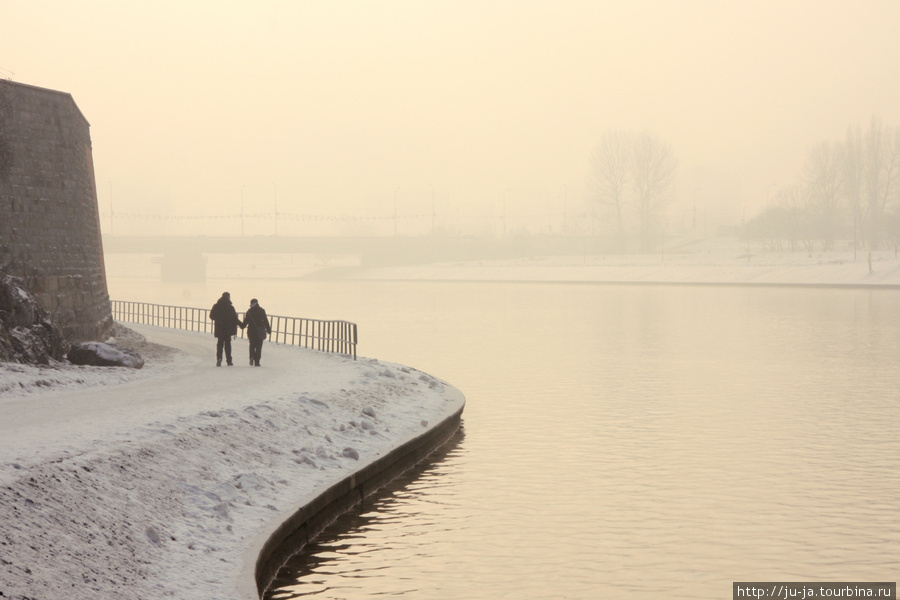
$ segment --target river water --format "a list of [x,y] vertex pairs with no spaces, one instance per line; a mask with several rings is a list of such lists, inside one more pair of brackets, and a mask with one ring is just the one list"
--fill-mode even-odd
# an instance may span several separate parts
[[410,365],[451,382],[468,397],[461,432],[438,458],[328,533],[312,551],[291,563],[267,598],[366,598],[401,595],[414,599],[533,598],[722,598],[730,595],[732,581],[895,581],[900,565],[900,520],[898,512],[900,442],[895,430],[900,418],[900,291],[888,290],[771,287],[389,282],[215,281],[193,286],[134,279],[111,279],[112,298],[208,307],[228,288],[239,310],[253,296],[272,314],[353,320],[359,324],[359,355]]

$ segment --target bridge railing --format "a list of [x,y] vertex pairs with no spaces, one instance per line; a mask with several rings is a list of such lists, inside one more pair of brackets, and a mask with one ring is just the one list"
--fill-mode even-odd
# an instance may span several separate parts
[[[356,360],[357,332],[357,323],[339,320],[323,320],[273,315],[268,315],[271,328],[270,341],[351,356]],[[213,323],[209,317],[210,309],[155,304],[129,301],[111,300],[113,318],[119,321],[208,333],[213,333]],[[244,330],[238,328],[239,335],[244,338]],[[238,312],[239,318],[243,319],[243,312]]]

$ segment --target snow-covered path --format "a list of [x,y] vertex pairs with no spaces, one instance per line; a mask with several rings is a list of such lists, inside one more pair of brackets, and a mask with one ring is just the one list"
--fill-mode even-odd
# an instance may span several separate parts
[[224,599],[237,597],[238,579],[253,559],[253,546],[299,506],[308,503],[323,490],[461,409],[465,399],[450,385],[408,367],[265,343],[261,368],[248,366],[246,340],[234,342],[235,366],[215,368],[213,336],[151,327],[130,326],[148,339],[139,350],[148,361],[144,369],[82,367],[51,370],[0,364],[0,598],[159,598]]
[[235,366],[215,368],[215,338],[208,334],[193,334],[177,330],[128,324],[129,328],[145,336],[150,341],[171,349],[159,352],[159,360],[138,371],[114,369],[116,377],[108,378],[110,369],[81,368],[68,375],[68,386],[34,385],[28,394],[0,401],[4,411],[0,427],[0,456],[24,460],[47,459],[83,445],[86,441],[104,443],[128,438],[138,429],[161,418],[169,419],[188,416],[202,410],[240,407],[249,402],[283,393],[286,388],[327,386],[329,368],[336,368],[347,359],[308,352],[298,355],[298,349],[265,343],[262,368],[251,368],[248,363],[247,340],[240,339],[233,341]]

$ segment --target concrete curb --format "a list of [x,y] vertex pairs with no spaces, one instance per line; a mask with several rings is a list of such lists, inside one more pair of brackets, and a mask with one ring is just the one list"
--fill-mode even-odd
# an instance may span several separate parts
[[355,507],[363,500],[423,460],[452,437],[459,427],[464,406],[464,398],[461,392],[454,388],[448,388],[449,395],[458,396],[461,405],[458,410],[422,434],[406,442],[330,487],[308,504],[299,507],[266,538],[262,538],[252,545],[250,552],[256,552],[256,561],[249,560],[238,582],[238,597],[242,600],[259,600],[286,561],[301,548],[312,540],[339,516]]

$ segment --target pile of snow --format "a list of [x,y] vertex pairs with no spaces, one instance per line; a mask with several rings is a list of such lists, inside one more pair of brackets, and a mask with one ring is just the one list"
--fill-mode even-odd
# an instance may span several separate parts
[[[78,600],[102,598],[133,599],[166,597],[219,600],[237,597],[238,577],[256,559],[247,552],[253,541],[272,531],[286,515],[343,478],[463,408],[463,395],[446,383],[409,367],[266,343],[260,370],[244,366],[215,368],[213,336],[134,325],[148,339],[141,351],[148,360],[144,369],[57,366],[43,371],[41,384],[34,379],[39,368],[0,363],[0,529],[0,597]],[[234,353],[245,352],[246,342],[237,341]]]
[[76,365],[101,366],[121,366],[136,369],[143,368],[144,361],[137,352],[127,349],[121,349],[109,344],[97,342],[82,342],[74,344],[67,354],[69,362]]
[[23,364],[0,362],[0,407],[3,399],[43,394],[51,390],[55,392],[81,389],[87,386],[111,386],[158,376],[160,366],[178,359],[182,352],[177,349],[150,342],[143,336],[118,324],[115,329],[116,337],[106,340],[111,344],[124,347],[141,355],[142,358],[156,363],[156,368],[143,373],[134,369],[126,368],[99,369],[92,367],[72,365],[61,361],[52,360],[45,364]]

